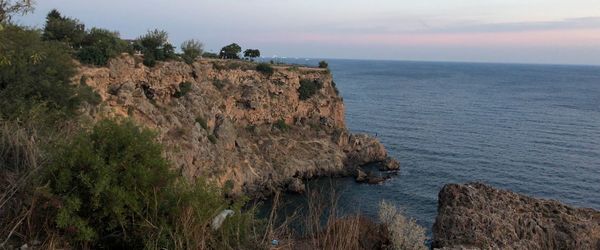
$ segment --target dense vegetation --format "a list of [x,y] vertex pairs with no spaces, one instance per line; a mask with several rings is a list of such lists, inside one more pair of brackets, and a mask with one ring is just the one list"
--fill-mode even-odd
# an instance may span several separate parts
[[328,63],[325,61],[320,61],[318,65],[319,68],[325,68],[325,69],[329,67]]
[[266,75],[272,75],[274,73],[274,69],[270,64],[266,63],[260,63],[256,66],[256,70]]
[[234,43],[231,44],[226,46],[222,48],[219,54],[219,57],[225,59],[240,59],[241,48],[238,44]]
[[254,60],[256,58],[261,56],[260,51],[257,49],[248,49],[244,51],[244,57],[250,59],[250,60]]

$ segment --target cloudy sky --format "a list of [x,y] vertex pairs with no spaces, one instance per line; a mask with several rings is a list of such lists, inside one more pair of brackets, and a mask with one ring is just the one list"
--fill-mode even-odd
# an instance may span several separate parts
[[176,45],[187,39],[194,38],[204,42],[207,50],[218,51],[220,47],[235,41],[245,48],[259,48],[265,56],[368,59],[492,62],[549,63],[558,64],[600,64],[600,0],[376,0],[144,0],[37,0],[37,8],[34,14],[17,19],[23,24],[42,27],[46,13],[53,8],[59,9],[63,14],[78,18],[89,27],[96,26],[120,31],[123,38],[134,38],[153,28],[165,29],[169,32],[172,42]]

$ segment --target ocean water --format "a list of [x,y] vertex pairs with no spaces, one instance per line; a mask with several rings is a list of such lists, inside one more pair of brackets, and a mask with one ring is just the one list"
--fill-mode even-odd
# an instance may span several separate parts
[[[378,201],[386,200],[403,208],[408,215],[430,230],[434,222],[437,209],[437,194],[444,184],[480,181],[501,188],[540,198],[554,199],[574,206],[600,209],[600,67],[586,66],[567,66],[379,61],[328,60],[335,81],[345,101],[347,126],[354,132],[377,135],[391,154],[401,162],[401,171],[398,175],[382,185],[358,185],[350,178],[334,180],[334,185],[343,192],[339,202],[346,211],[357,211],[376,217]],[[317,61],[305,61],[315,65]],[[316,183],[330,182],[321,180]]]

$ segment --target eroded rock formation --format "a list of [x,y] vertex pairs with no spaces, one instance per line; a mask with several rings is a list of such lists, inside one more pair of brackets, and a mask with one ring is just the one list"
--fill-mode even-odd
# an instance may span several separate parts
[[439,194],[438,214],[433,230],[434,237],[433,242],[433,248],[456,249],[600,249],[600,212],[591,209],[573,208],[552,200],[536,199],[508,191],[499,190],[477,182],[463,185],[451,184],[444,187]]
[[[152,68],[144,67],[139,58],[125,55],[111,61],[108,67],[99,68],[82,66],[75,81],[89,85],[101,95],[104,103],[89,112],[93,120],[108,116],[131,117],[139,123],[156,130],[166,149],[167,158],[187,177],[212,179],[222,185],[228,184],[233,186],[233,192],[262,193],[281,188],[302,191],[302,180],[316,176],[352,174],[357,166],[373,162],[391,162],[384,147],[377,139],[364,135],[352,135],[347,131],[344,121],[344,105],[333,84],[331,75],[325,69],[276,67],[272,76],[255,71],[255,64],[238,61],[202,60],[190,65],[180,62],[163,62]],[[312,97],[307,100],[300,100],[298,90],[302,79],[320,82],[323,87]],[[180,87],[180,83],[191,83],[191,88],[187,93]],[[392,168],[397,164],[386,164]]]

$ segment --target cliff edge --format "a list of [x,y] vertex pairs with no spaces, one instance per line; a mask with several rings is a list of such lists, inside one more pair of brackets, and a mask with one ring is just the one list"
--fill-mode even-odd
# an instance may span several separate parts
[[439,193],[438,215],[433,228],[433,247],[448,249],[600,249],[600,212],[591,209],[573,208],[552,200],[536,199],[508,191],[500,190],[478,183],[470,183],[464,185],[450,184],[445,186]]
[[[88,111],[92,119],[115,116],[131,118],[143,125],[155,129],[165,147],[166,156],[185,177],[210,179],[230,188],[233,193],[269,193],[277,189],[303,191],[303,180],[317,176],[353,174],[360,165],[376,162],[385,162],[385,168],[398,168],[397,163],[389,158],[383,145],[375,138],[365,135],[354,135],[349,133],[344,122],[344,106],[329,72],[323,69],[285,66],[274,66],[274,73],[264,73],[256,70],[256,64],[251,62],[222,60],[200,60],[190,65],[178,61],[162,62],[149,69],[141,63],[141,58],[125,54],[110,61],[107,67],[93,67],[81,65],[79,73],[75,80],[93,87],[102,97],[102,104]],[[320,87],[312,96],[301,98],[299,91],[302,83],[311,82]]]

